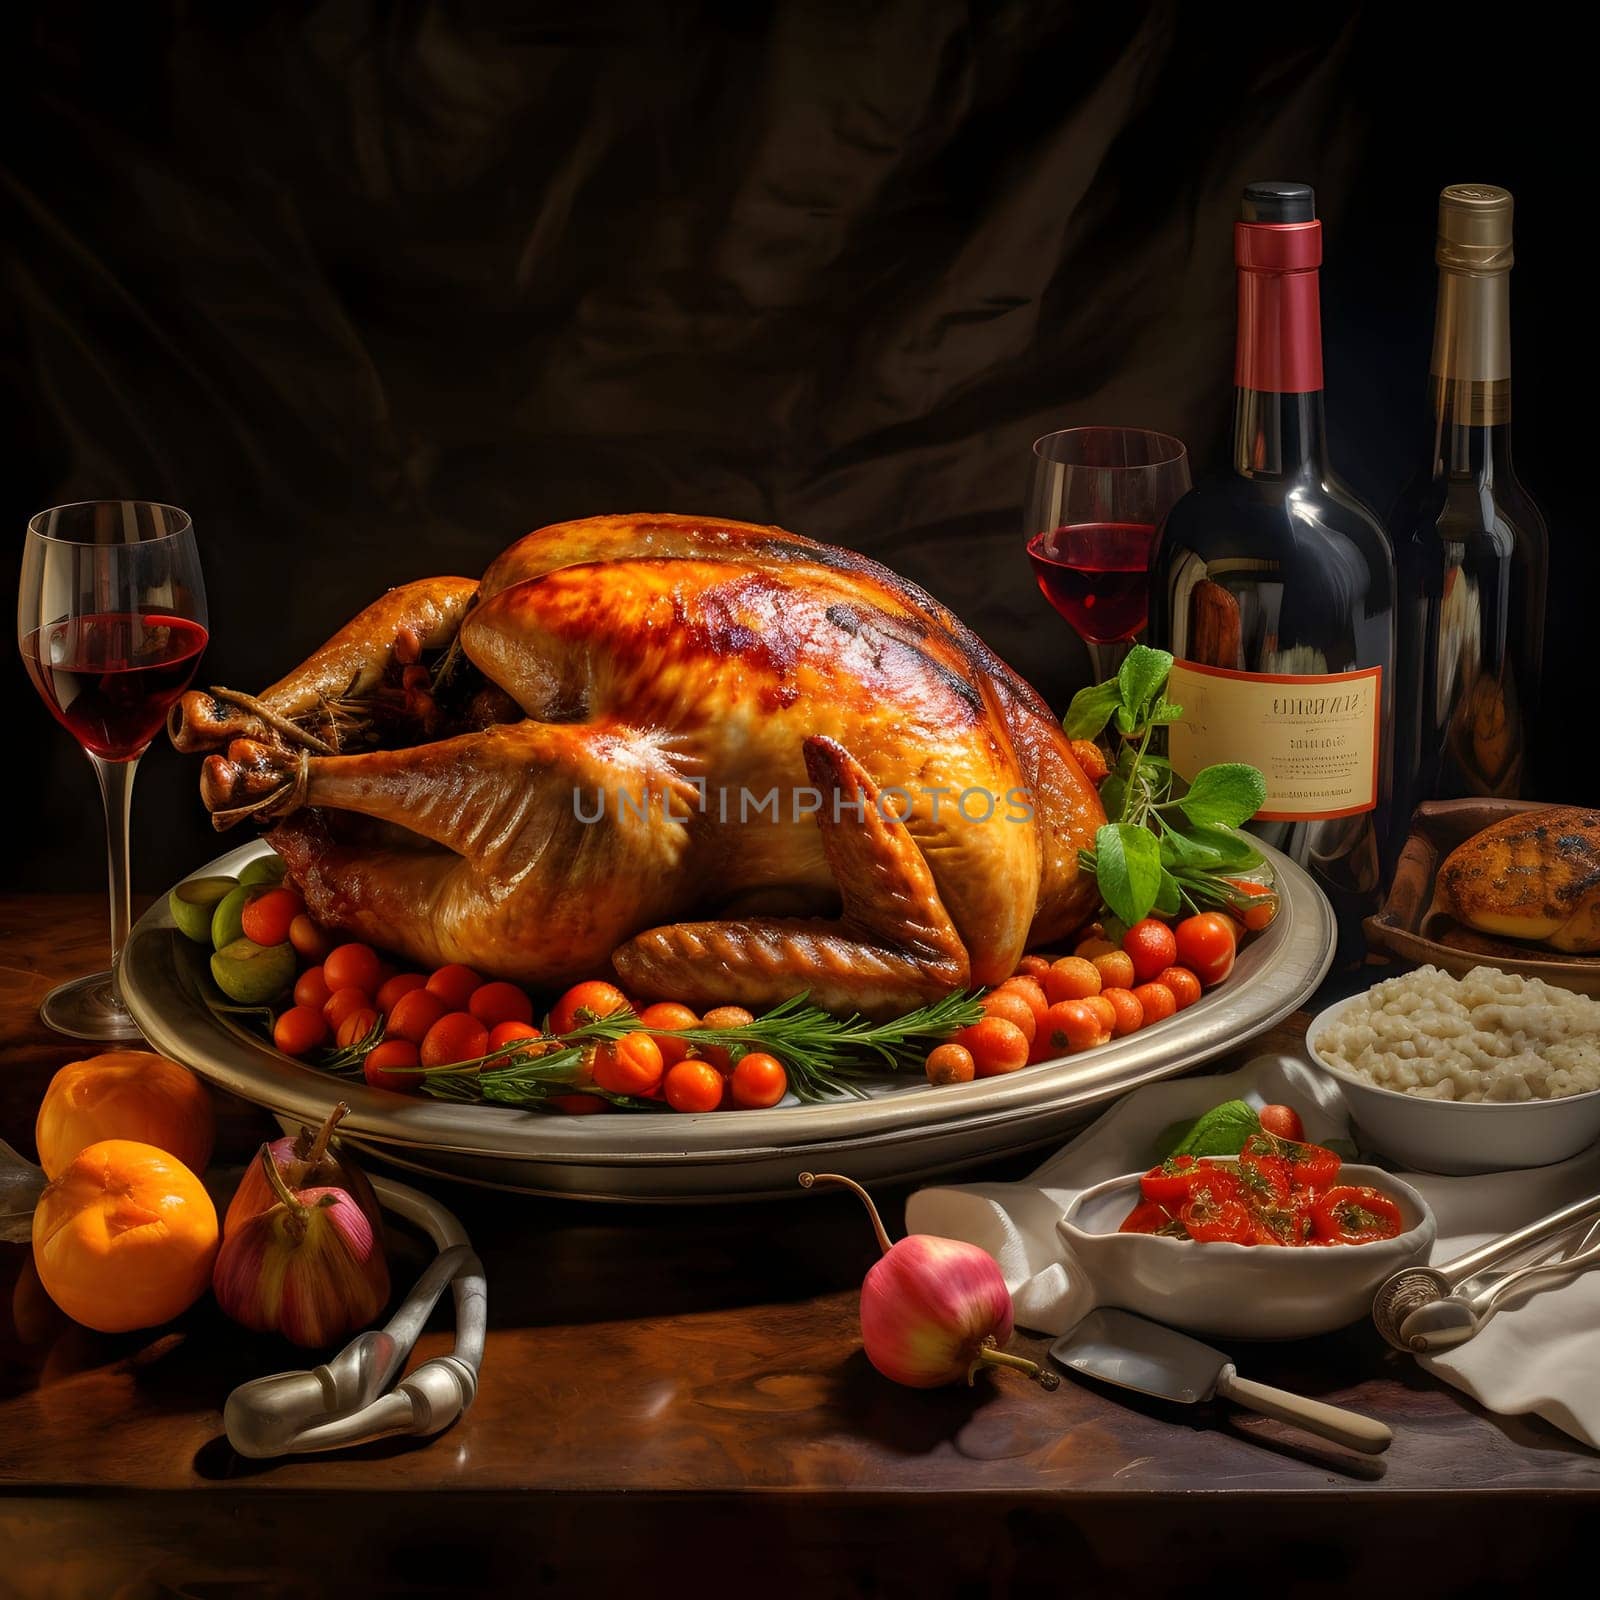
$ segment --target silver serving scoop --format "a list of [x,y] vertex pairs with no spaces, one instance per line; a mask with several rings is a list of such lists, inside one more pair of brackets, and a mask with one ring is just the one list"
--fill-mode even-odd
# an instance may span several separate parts
[[1536,1287],[1532,1280],[1543,1278],[1554,1280],[1553,1287],[1600,1264],[1600,1222],[1586,1234],[1572,1254],[1497,1276],[1473,1294],[1460,1287],[1454,1293],[1418,1306],[1408,1314],[1398,1330],[1406,1348],[1418,1353],[1431,1353],[1452,1348],[1474,1337],[1501,1304]]
[[1390,1429],[1379,1421],[1351,1411],[1239,1377],[1232,1362],[1224,1354],[1184,1334],[1120,1309],[1097,1309],[1051,1346],[1050,1356],[1067,1369],[1162,1399],[1189,1405],[1218,1397],[1370,1455],[1385,1451],[1393,1439]]

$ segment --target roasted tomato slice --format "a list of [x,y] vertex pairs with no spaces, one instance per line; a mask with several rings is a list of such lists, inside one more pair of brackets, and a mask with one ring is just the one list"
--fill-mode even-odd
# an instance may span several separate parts
[[1321,1242],[1356,1244],[1395,1237],[1403,1230],[1403,1217],[1398,1203],[1389,1196],[1372,1187],[1338,1186],[1321,1195],[1310,1208],[1313,1236]]
[[1312,1234],[1312,1222],[1309,1210],[1291,1201],[1281,1205],[1258,1206],[1251,1209],[1255,1230],[1254,1243],[1286,1246],[1301,1246],[1310,1243]]
[[1240,1157],[1241,1162],[1275,1157],[1287,1162],[1292,1189],[1320,1189],[1329,1186],[1336,1179],[1341,1166],[1341,1158],[1334,1152],[1316,1144],[1284,1140],[1265,1133],[1247,1138]]
[[1202,1157],[1199,1171],[1192,1180],[1189,1193],[1191,1198],[1204,1193],[1217,1200],[1245,1198],[1237,1162]]
[[1239,1176],[1247,1199],[1257,1206],[1281,1205],[1287,1202],[1293,1188],[1293,1169],[1288,1159],[1280,1155],[1248,1150],[1240,1155],[1238,1164]]
[[1199,1192],[1187,1201],[1179,1212],[1179,1219],[1195,1242],[1228,1242],[1247,1244],[1254,1243],[1256,1226],[1249,1209],[1242,1201],[1231,1198],[1221,1198],[1210,1192]]
[[1194,1157],[1185,1154],[1168,1158],[1145,1174],[1141,1180],[1141,1192],[1144,1198],[1168,1206],[1175,1206],[1187,1198],[1194,1180],[1204,1170]]
[[1164,1205],[1150,1200],[1141,1200],[1133,1208],[1117,1230],[1122,1233],[1154,1233],[1169,1225],[1173,1219],[1170,1213]]

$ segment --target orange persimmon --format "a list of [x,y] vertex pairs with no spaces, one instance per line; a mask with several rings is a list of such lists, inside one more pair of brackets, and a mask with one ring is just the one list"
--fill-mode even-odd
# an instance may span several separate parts
[[192,1072],[175,1062],[149,1051],[117,1050],[66,1064],[56,1073],[46,1091],[36,1121],[35,1136],[39,1159],[47,1178],[55,1178],[81,1149],[107,1139],[134,1140],[164,1150],[194,1172],[203,1172],[211,1154],[214,1134],[213,1109],[205,1086]]
[[59,1308],[79,1323],[102,1332],[117,1333],[160,1325],[185,1311],[208,1287],[220,1235],[215,1209],[200,1180],[183,1164],[150,1144],[110,1138],[81,1150],[46,1188],[34,1213],[32,1234],[34,1261],[44,1288]]

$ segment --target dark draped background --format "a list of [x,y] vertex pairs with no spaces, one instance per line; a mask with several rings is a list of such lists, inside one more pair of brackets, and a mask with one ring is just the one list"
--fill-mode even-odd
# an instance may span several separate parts
[[[1574,369],[1594,359],[1589,269],[1576,244],[1593,226],[1580,51],[1510,7],[1480,29],[1463,9],[1026,3],[619,5],[142,4],[13,6],[4,11],[3,300],[5,563],[13,578],[26,516],[48,504],[109,494],[169,498],[192,511],[202,541],[214,636],[200,679],[259,689],[388,584],[427,573],[475,574],[510,540],[540,523],[605,510],[674,509],[774,522],[877,555],[951,604],[1057,704],[1085,678],[1081,647],[1033,588],[1017,527],[1031,439],[1064,424],[1126,421],[1177,432],[1202,462],[1217,455],[1229,418],[1233,322],[1230,226],[1246,179],[1279,176],[1314,182],[1327,231],[1323,297],[1331,445],[1343,474],[1382,511],[1425,451],[1435,193],[1450,180],[1505,183],[1519,202],[1513,300],[1518,460],[1552,527],[1553,624],[1540,735],[1549,797],[1595,800],[1586,689],[1597,561],[1583,490],[1592,479],[1593,407],[1568,400]],[[13,657],[7,885],[95,888],[103,881],[98,798],[84,758],[44,712]],[[159,743],[145,759],[135,800],[135,883],[160,888],[213,853],[192,763]]]

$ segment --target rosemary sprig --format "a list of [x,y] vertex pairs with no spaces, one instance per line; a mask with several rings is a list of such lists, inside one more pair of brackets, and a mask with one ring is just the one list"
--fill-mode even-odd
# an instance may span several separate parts
[[[840,1020],[810,1003],[806,995],[796,996],[747,1024],[727,1028],[674,1030],[676,1036],[696,1045],[724,1047],[733,1059],[757,1049],[774,1055],[786,1066],[792,1091],[806,1104],[842,1097],[867,1098],[858,1080],[919,1067],[928,1048],[983,1015],[976,998],[959,992],[885,1023],[872,1023],[856,1014]],[[573,1090],[600,1095],[622,1109],[661,1110],[661,1103],[605,1093],[591,1083],[585,1058],[595,1045],[619,1039],[642,1026],[632,1010],[622,1010],[590,1021],[566,1034],[536,1041],[515,1041],[481,1058],[444,1067],[414,1069],[424,1092],[443,1099],[532,1106]],[[377,1040],[371,1037],[322,1063],[334,1070],[359,1070],[359,1059]]]

